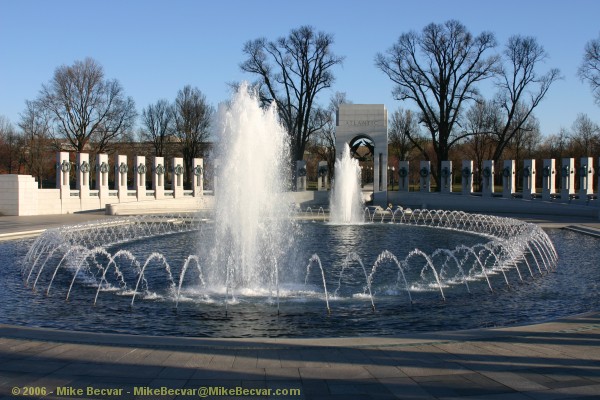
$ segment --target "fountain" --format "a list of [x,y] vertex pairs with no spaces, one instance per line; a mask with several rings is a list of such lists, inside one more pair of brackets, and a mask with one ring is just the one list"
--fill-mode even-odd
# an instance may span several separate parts
[[[374,220],[362,214],[358,194],[359,171],[347,148],[337,164],[329,224],[301,221],[305,211],[292,211],[285,199],[286,138],[273,109],[262,110],[244,85],[229,104],[219,109],[219,163],[215,210],[207,213],[127,217],[49,230],[32,242],[14,242],[0,245],[0,265],[20,266],[22,279],[17,279],[14,268],[0,268],[0,277],[4,286],[0,298],[0,322],[96,331],[215,337],[282,336],[392,335],[413,330],[459,329],[525,323],[582,311],[598,305],[597,290],[575,290],[585,282],[593,282],[599,270],[591,254],[585,257],[570,248],[580,241],[559,230],[547,233],[535,225],[513,219],[443,210],[396,210]],[[599,252],[596,245],[587,244],[586,250]],[[575,272],[570,272],[571,265],[584,265]],[[569,260],[561,265],[557,254]],[[559,245],[557,252],[550,237]]]
[[361,175],[361,171],[358,161],[351,156],[349,144],[345,144],[341,159],[336,159],[335,166],[335,178],[330,199],[330,222],[337,224],[354,224],[363,222],[363,208],[364,204],[360,187]]
[[287,252],[293,241],[295,228],[290,215],[291,209],[284,199],[285,183],[285,164],[289,158],[286,132],[277,120],[277,115],[274,106],[263,111],[247,85],[243,84],[234,97],[231,103],[220,105],[217,132],[218,156],[221,161],[217,173],[217,180],[222,183],[216,192],[214,219],[219,222],[215,226],[211,257],[207,273],[212,285],[225,287],[229,295],[234,296],[234,290],[260,290],[267,287],[271,296],[278,287],[278,276],[281,255]]

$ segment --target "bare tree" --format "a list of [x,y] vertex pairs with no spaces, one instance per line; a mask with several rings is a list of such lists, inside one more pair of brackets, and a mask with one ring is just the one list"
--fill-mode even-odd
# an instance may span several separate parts
[[569,134],[568,130],[565,128],[560,128],[559,132],[545,137],[545,138],[541,144],[540,149],[543,155],[543,158],[553,159],[561,159],[567,156],[570,151]]
[[466,145],[466,149],[467,157],[473,159],[475,163],[474,168],[481,172],[484,160],[492,159],[493,152],[495,147],[495,134],[498,130],[501,124],[501,117],[498,108],[493,102],[483,100],[476,103],[466,112],[465,116],[464,129],[469,135]]
[[169,136],[173,131],[173,115],[172,107],[167,100],[162,99],[153,104],[148,105],[142,112],[142,121],[143,127],[141,131],[141,138],[152,143],[155,151],[155,155],[160,157],[165,155],[165,146]]
[[316,32],[311,26],[303,26],[291,31],[288,37],[281,37],[274,41],[268,41],[264,38],[249,41],[244,45],[243,52],[249,58],[240,65],[242,70],[259,76],[258,84],[261,101],[265,104],[275,103],[282,123],[290,136],[292,161],[303,159],[305,148],[311,136],[322,129],[328,120],[326,113],[316,104],[316,97],[322,90],[330,87],[334,80],[334,76],[331,70],[335,66],[342,63],[344,57],[339,57],[332,53],[333,36],[322,32]]
[[511,153],[507,156],[516,161],[516,166],[517,174],[520,174],[520,168],[523,164],[523,160],[527,158],[535,158],[536,153],[540,147],[541,141],[541,134],[538,119],[532,116],[522,128],[517,130],[516,134],[513,136],[507,150]]
[[597,155],[598,153],[600,142],[600,128],[598,124],[594,122],[585,114],[579,114],[573,124],[571,132],[570,140],[573,146],[572,150],[576,153],[577,156],[581,157]]
[[214,109],[208,102],[204,94],[197,88],[193,88],[187,84],[183,89],[178,92],[174,105],[172,107],[172,116],[175,132],[180,141],[181,151],[184,160],[186,177],[188,182],[191,182],[192,176],[193,158],[202,157],[206,148],[210,133],[209,128]]
[[352,102],[347,99],[345,92],[335,92],[330,99],[329,104],[326,110],[326,118],[325,123],[321,129],[310,139],[314,143],[314,147],[320,159],[327,161],[328,173],[330,181],[333,177],[336,154],[335,148],[336,142],[336,116],[338,109],[341,104],[351,104]]
[[[376,56],[375,63],[396,85],[393,92],[397,100],[412,100],[421,112],[420,119],[429,131],[434,151],[437,156],[437,164],[432,173],[437,182],[442,160],[448,159],[450,148],[466,136],[454,128],[459,122],[464,103],[477,98],[478,94],[476,84],[481,81],[490,77],[495,73],[498,56],[485,57],[489,50],[497,45],[493,33],[484,32],[475,37],[459,21],[450,20],[442,24],[428,24],[421,33],[411,32],[402,34],[396,44],[384,54],[380,53]],[[415,140],[413,142],[426,156],[426,149]]]
[[14,128],[11,122],[5,117],[0,115],[0,166],[6,173],[11,174],[20,173],[23,157],[22,151],[23,147],[22,138]]
[[53,131],[61,138],[66,138],[73,149],[80,152],[89,147],[98,152],[106,151],[109,145],[121,135],[130,129],[135,122],[136,114],[134,100],[129,97],[125,97],[123,89],[117,80],[106,80],[102,66],[90,57],[82,61],[77,61],[71,66],[64,65],[57,68],[51,81],[42,87],[39,99],[40,106],[51,113],[53,118]]
[[39,186],[42,187],[44,177],[48,175],[49,160],[45,156],[49,149],[51,116],[44,110],[40,106],[39,102],[33,101],[26,101],[26,108],[21,115],[21,119],[18,126],[22,129],[25,145],[27,150],[25,162],[30,174],[37,178]]
[[587,81],[591,88],[594,97],[597,104],[600,105],[600,34],[598,38],[591,40],[586,44],[583,61],[578,70],[578,74],[582,81]]
[[559,69],[554,68],[541,76],[535,69],[547,59],[547,54],[541,45],[532,37],[512,36],[509,40],[504,51],[504,63],[501,69],[497,85],[500,90],[495,100],[498,108],[502,110],[504,122],[495,133],[496,139],[496,146],[492,158],[495,162],[500,160],[504,150],[516,135],[520,134],[526,129],[533,112],[545,96],[553,82],[561,78]]
[[389,140],[390,152],[400,161],[409,159],[410,152],[416,147],[414,142],[420,143],[420,148],[424,147],[422,135],[417,116],[413,111],[406,109],[399,108],[390,116],[389,132],[388,136]]

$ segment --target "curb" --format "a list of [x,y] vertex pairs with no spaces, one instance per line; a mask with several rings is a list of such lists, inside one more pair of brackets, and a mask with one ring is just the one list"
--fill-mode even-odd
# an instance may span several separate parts
[[45,229],[37,229],[39,230],[21,231],[16,232],[4,233],[0,234],[0,241],[6,241],[18,239],[27,238],[38,236],[47,230]]

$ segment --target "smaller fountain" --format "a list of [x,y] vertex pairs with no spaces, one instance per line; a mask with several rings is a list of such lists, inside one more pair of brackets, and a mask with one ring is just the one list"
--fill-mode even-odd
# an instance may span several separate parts
[[341,159],[336,159],[335,166],[335,175],[333,187],[330,200],[330,222],[334,224],[355,224],[363,222],[363,210],[364,204],[360,187],[361,172],[358,160],[352,158],[348,144],[346,144]]

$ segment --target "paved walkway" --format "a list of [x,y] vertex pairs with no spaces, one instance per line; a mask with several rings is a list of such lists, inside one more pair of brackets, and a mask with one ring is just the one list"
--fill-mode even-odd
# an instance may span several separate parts
[[[366,399],[458,399],[565,399],[596,398],[600,397],[600,314],[595,313],[532,326],[403,336],[396,338],[301,339],[213,339],[171,338],[67,332],[0,325],[0,394],[1,398],[19,398],[10,394],[27,390],[45,390],[48,398],[80,399],[115,398],[100,395],[99,389],[121,391],[119,398],[161,399],[196,398],[204,391],[213,390],[208,398]],[[214,396],[227,390],[271,389],[271,397],[260,391],[254,396]],[[276,390],[299,390],[291,396],[275,396]],[[172,390],[171,395],[149,396],[154,389],[167,393]],[[175,393],[175,389],[188,389],[191,396]],[[83,393],[67,397],[65,393],[76,394],[80,388]]]
[[[392,338],[276,339],[202,339],[85,333],[0,325],[0,399],[10,398],[93,399],[99,398],[184,399],[203,397],[214,399],[240,398],[255,399],[277,398],[298,399],[581,399],[600,398],[600,313],[592,313],[546,323],[520,327],[405,335]],[[66,223],[74,223],[105,217],[99,214],[78,214],[64,217],[0,217],[0,234],[14,234],[20,231],[35,231]],[[536,222],[563,226],[575,224],[598,229],[598,222],[544,217]]]
[[97,211],[95,212],[89,212],[72,214],[58,215],[26,216],[0,216],[0,240],[11,240],[24,237],[38,235],[46,229],[58,227],[62,225],[70,225],[108,218],[116,218],[105,215],[103,211]]

